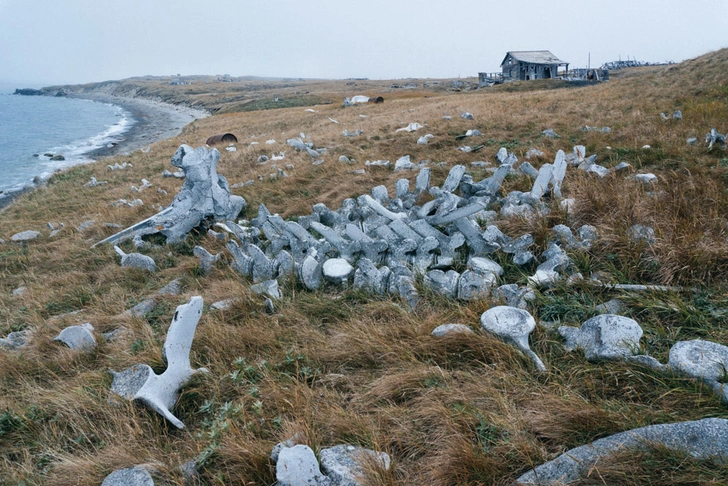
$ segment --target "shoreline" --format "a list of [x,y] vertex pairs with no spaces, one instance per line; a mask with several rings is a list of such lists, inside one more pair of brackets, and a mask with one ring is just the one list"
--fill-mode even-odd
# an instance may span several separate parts
[[[97,148],[84,154],[92,162],[84,162],[53,172],[55,174],[84,163],[95,163],[105,158],[128,154],[152,144],[179,135],[184,127],[195,120],[211,116],[208,112],[182,106],[139,98],[122,97],[100,94],[85,93],[80,96],[72,94],[68,98],[83,99],[113,105],[119,107],[127,113],[132,121],[128,129],[120,135],[120,139],[114,146],[106,146]],[[33,184],[29,184],[17,190],[7,191],[0,194],[0,212],[12,204],[17,198],[48,182],[36,176],[33,180]]]

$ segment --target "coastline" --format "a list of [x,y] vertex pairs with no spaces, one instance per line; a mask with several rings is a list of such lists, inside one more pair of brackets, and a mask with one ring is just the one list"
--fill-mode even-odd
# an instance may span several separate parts
[[[81,96],[70,94],[71,98],[88,100],[118,106],[128,113],[132,121],[128,129],[121,134],[121,138],[115,145],[101,147],[88,152],[84,155],[94,163],[104,158],[128,154],[162,140],[179,135],[184,127],[195,120],[209,116],[207,112],[177,105],[140,98],[121,97],[104,94],[85,93]],[[37,176],[32,183],[18,190],[3,192],[0,196],[0,212],[11,205],[15,199],[47,182]]]

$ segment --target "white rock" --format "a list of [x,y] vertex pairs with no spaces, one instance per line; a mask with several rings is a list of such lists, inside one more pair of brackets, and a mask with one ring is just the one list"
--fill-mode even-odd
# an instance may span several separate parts
[[455,323],[453,324],[444,324],[437,327],[433,330],[431,334],[437,337],[441,337],[452,334],[474,334],[474,332],[471,328],[467,326],[462,324]]
[[11,241],[17,242],[21,242],[30,241],[39,237],[41,234],[40,232],[31,230],[21,232],[17,233],[11,236]]
[[320,471],[318,462],[312,449],[305,445],[300,444],[292,447],[285,447],[280,450],[276,466],[276,477],[279,486],[315,486],[319,485],[330,484],[329,480]]

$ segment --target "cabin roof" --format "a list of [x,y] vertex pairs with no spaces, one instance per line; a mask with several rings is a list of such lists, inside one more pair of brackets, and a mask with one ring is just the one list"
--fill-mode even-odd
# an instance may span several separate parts
[[508,51],[501,65],[502,68],[509,56],[513,57],[517,61],[530,63],[533,64],[553,64],[566,65],[568,63],[559,59],[548,50],[541,50],[537,51]]

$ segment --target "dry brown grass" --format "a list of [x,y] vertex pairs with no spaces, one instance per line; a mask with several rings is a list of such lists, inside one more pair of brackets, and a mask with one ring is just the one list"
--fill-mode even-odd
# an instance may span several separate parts
[[[433,184],[441,184],[452,165],[493,159],[501,145],[522,157],[531,146],[546,152],[534,165],[552,161],[556,151],[581,143],[607,167],[626,159],[635,171],[655,173],[660,179],[652,194],[623,174],[596,180],[569,169],[563,192],[577,201],[572,215],[555,209],[547,219],[502,221],[498,225],[512,237],[531,232],[542,250],[555,223],[596,225],[602,241],[590,251],[571,254],[582,273],[608,272],[617,282],[675,284],[698,288],[698,292],[622,297],[645,330],[645,351],[663,360],[675,340],[700,337],[726,343],[728,258],[728,170],[725,151],[685,145],[687,136],[702,138],[712,126],[725,133],[728,110],[725,73],[728,50],[675,66],[634,70],[598,86],[562,89],[539,83],[457,94],[432,88],[384,93],[384,82],[309,82],[263,83],[244,96],[233,86],[193,85],[163,92],[169,100],[230,110],[278,94],[304,94],[321,102],[311,114],[302,107],[221,114],[189,124],[180,137],[155,144],[149,154],[138,152],[108,162],[132,162],[133,170],[109,172],[105,162],[72,169],[0,212],[0,237],[7,240],[16,230],[37,229],[45,235],[29,245],[0,245],[0,337],[18,329],[34,329],[33,341],[20,353],[0,352],[0,482],[15,484],[98,484],[114,469],[146,463],[172,484],[182,482],[178,465],[197,457],[204,484],[273,484],[276,475],[267,455],[276,442],[296,436],[316,450],[344,442],[388,452],[396,465],[390,473],[369,468],[368,484],[509,484],[522,472],[571,448],[612,433],[654,423],[728,415],[709,389],[690,381],[619,363],[590,364],[578,353],[566,353],[557,334],[539,326],[530,341],[549,369],[548,375],[535,376],[532,364],[514,348],[483,334],[435,339],[429,333],[439,324],[458,321],[477,329],[479,316],[495,302],[455,303],[423,291],[423,303],[414,313],[396,298],[378,298],[351,290],[309,292],[289,283],[275,315],[264,314],[262,299],[222,261],[209,276],[201,276],[190,250],[197,242],[213,252],[225,251],[222,242],[197,234],[184,244],[147,250],[161,269],[156,275],[120,268],[110,247],[89,248],[91,243],[113,233],[102,221],[128,226],[167,206],[182,183],[160,177],[179,143],[201,146],[210,134],[231,132],[239,136],[238,152],[222,152],[219,170],[232,183],[254,180],[254,185],[233,190],[249,202],[243,218],[255,217],[259,203],[287,218],[309,213],[319,201],[332,208],[383,183],[392,192],[396,179],[416,175],[372,167],[363,175],[350,174],[367,160],[396,159],[408,153],[414,161],[446,162],[444,167],[433,166]],[[175,307],[195,294],[209,302],[234,297],[239,299],[230,310],[204,312],[193,344],[192,363],[211,370],[186,387],[174,411],[188,427],[178,431],[141,405],[107,403],[111,369],[120,370],[140,362],[163,370],[161,347]],[[618,459],[583,484],[718,484],[726,478],[725,466],[708,467],[659,451],[652,455]],[[540,292],[532,313],[577,326],[611,294],[585,286]],[[100,333],[124,326],[129,333],[88,353],[73,353],[52,340],[64,326],[90,321]],[[146,320],[119,315],[176,277],[183,277],[183,295],[164,298]],[[284,141],[302,133],[326,152],[323,165],[313,166],[307,153],[296,153]],[[650,248],[630,242],[625,231],[634,223],[653,226],[658,242]],[[109,207],[114,200],[138,196],[128,188],[147,177],[156,186],[142,193],[143,208]],[[385,104],[343,108],[342,97],[361,93],[385,96]],[[526,274],[503,259],[507,283],[523,282]],[[682,109],[683,122],[662,122],[659,112]],[[528,180],[508,177],[504,190],[529,188]],[[283,151],[285,160],[258,165],[257,157]],[[48,239],[47,221],[67,225],[57,238]],[[471,127],[484,133],[480,140],[454,140]],[[465,144],[485,143],[482,152],[467,154],[455,150]],[[394,130],[416,121],[426,128],[410,134]],[[81,186],[92,176],[110,183],[94,189]],[[611,133],[582,132],[583,125],[612,127]],[[272,180],[273,163],[287,171],[290,177]],[[426,147],[415,143],[424,132],[436,135]],[[81,234],[74,228],[92,218],[98,223]],[[550,141],[539,134],[552,127],[561,137]],[[362,137],[343,138],[343,129],[365,131]],[[476,114],[474,123],[460,119],[462,110]],[[211,106],[215,89],[227,102]],[[354,159],[352,166],[338,163],[340,154]],[[485,171],[471,170],[476,181],[489,175]],[[29,288],[23,296],[10,295],[21,285]]]

